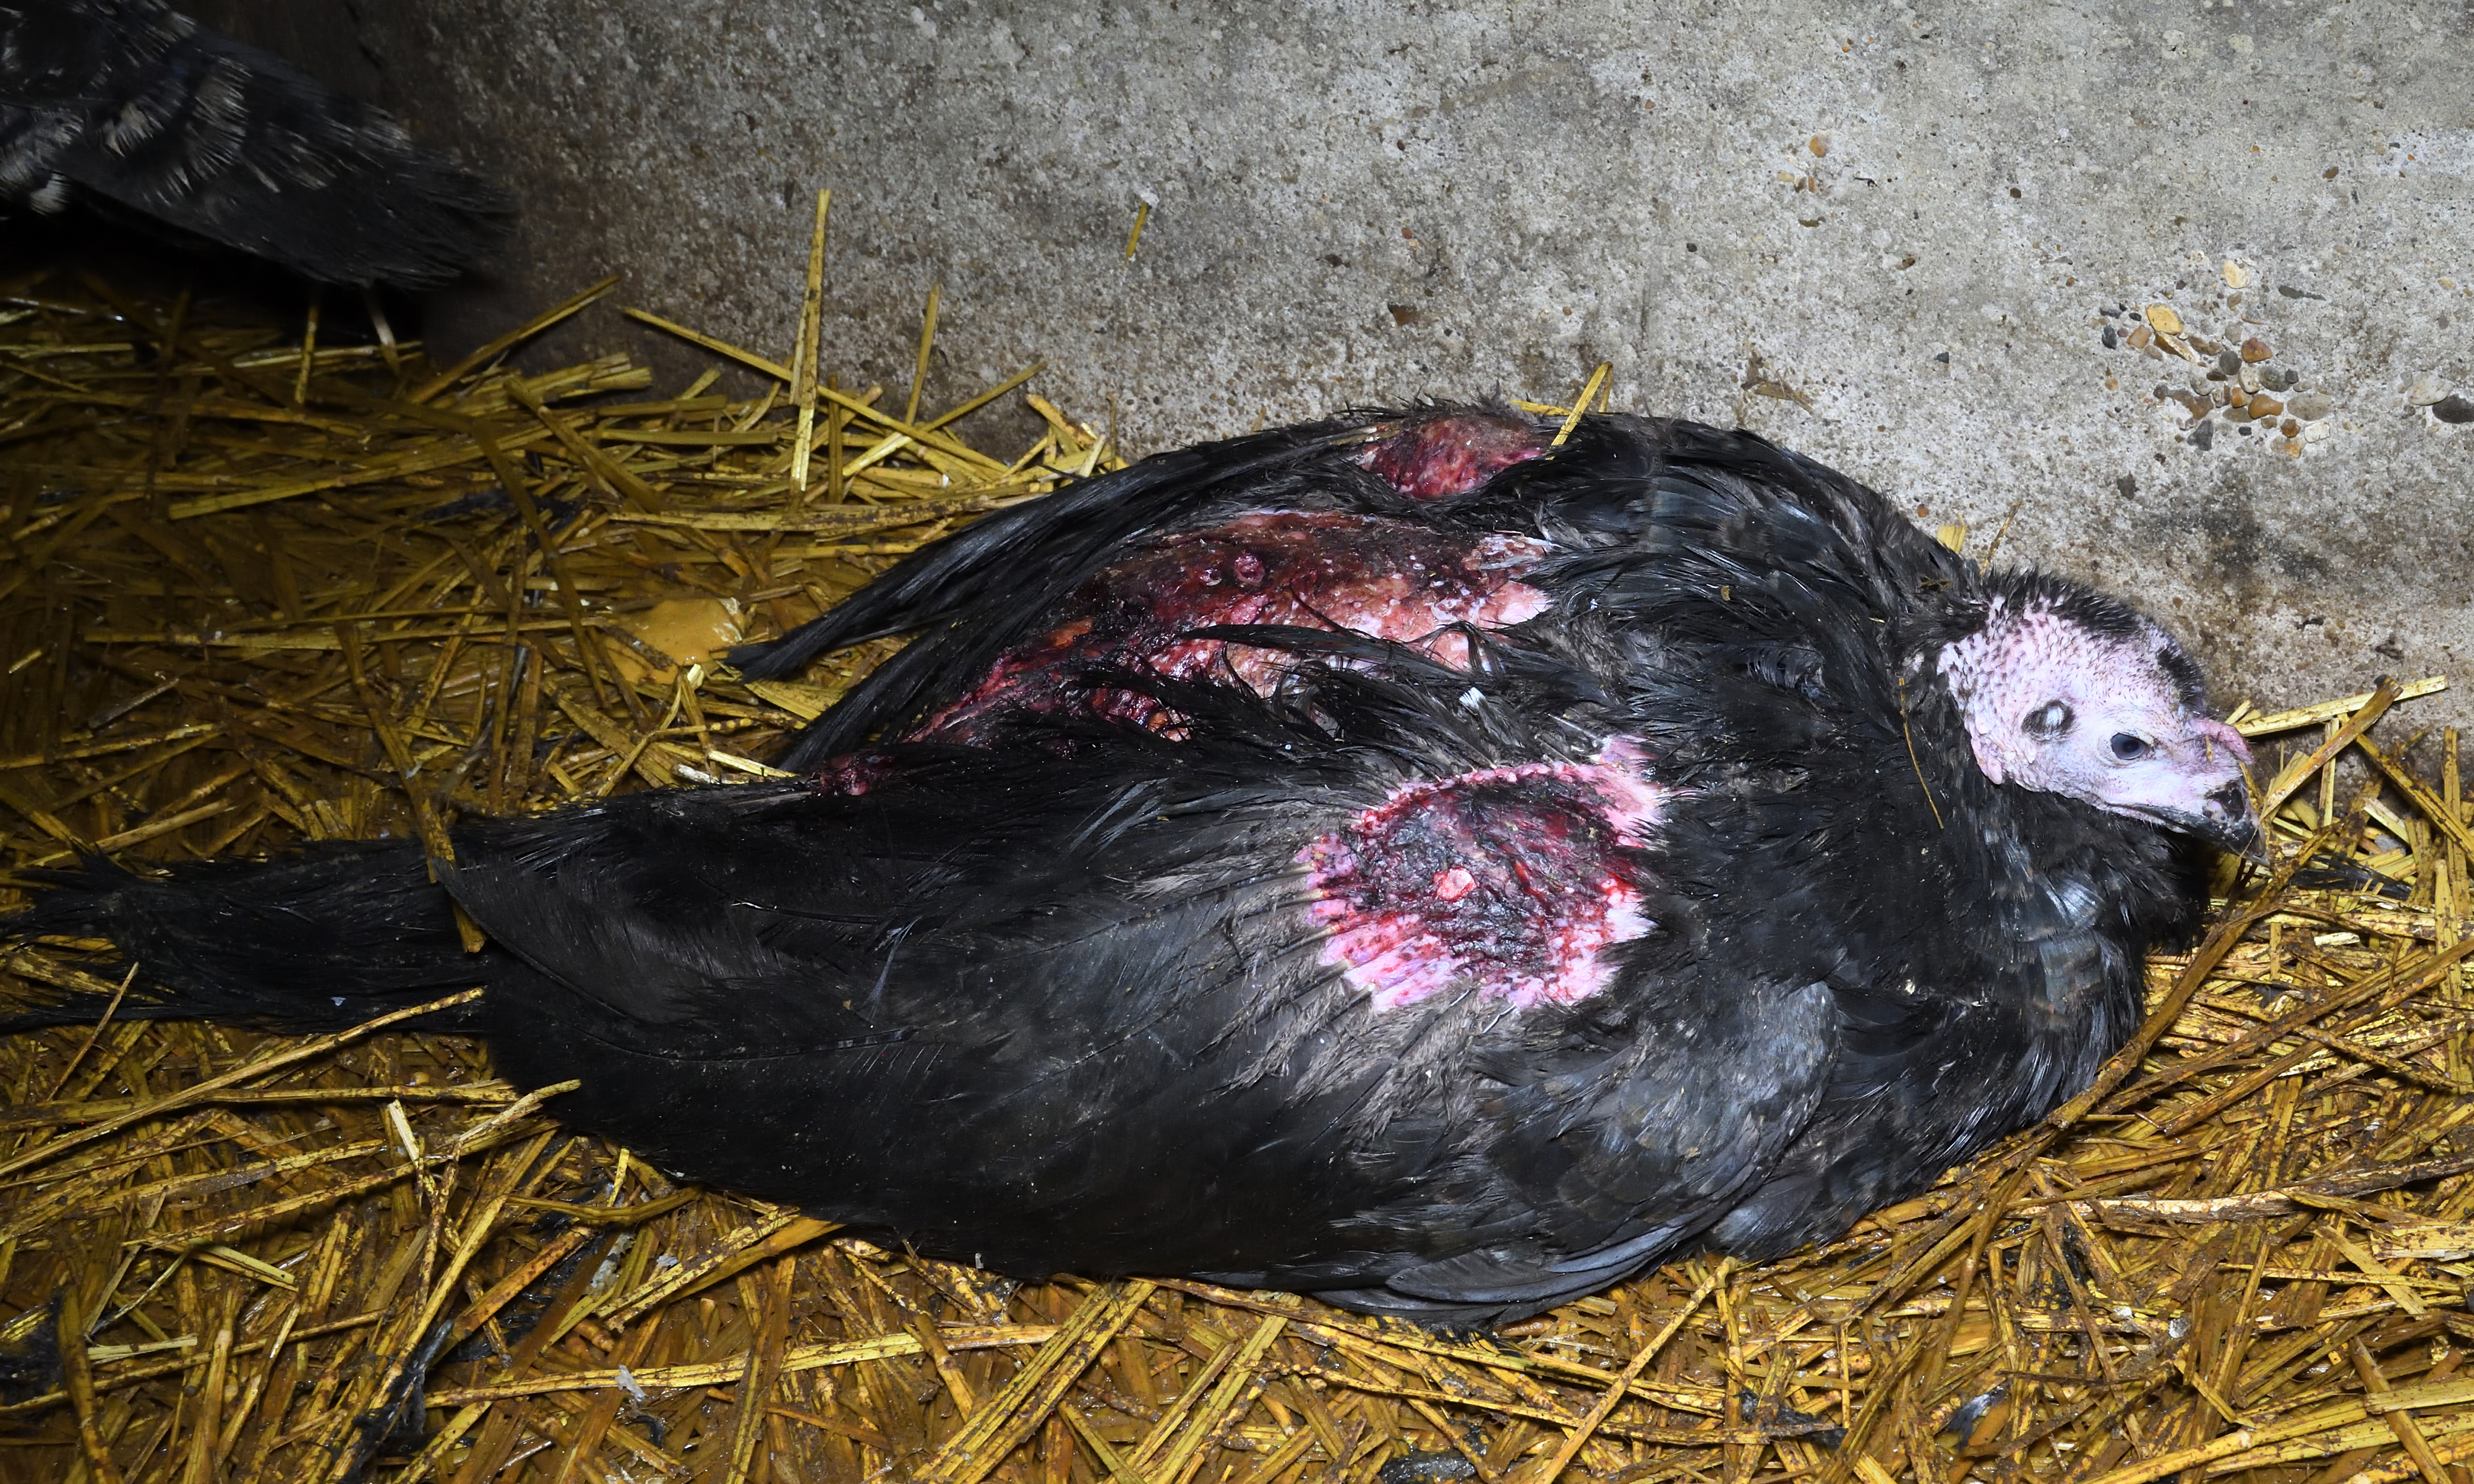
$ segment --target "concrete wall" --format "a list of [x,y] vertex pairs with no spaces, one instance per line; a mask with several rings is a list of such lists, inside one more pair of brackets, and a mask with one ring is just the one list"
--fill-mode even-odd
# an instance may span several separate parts
[[[1812,0],[1554,6],[953,0],[934,5],[404,0],[340,11],[303,0],[222,0],[221,19],[302,35],[304,12],[359,26],[328,62],[518,190],[525,219],[496,281],[442,303],[433,333],[474,338],[615,268],[631,275],[624,299],[786,356],[813,187],[836,190],[827,363],[906,387],[919,299],[939,281],[946,300],[931,406],[1043,357],[1046,394],[1151,448],[1368,401],[1478,393],[1567,394],[1600,359],[1613,363],[1615,405],[1754,426],[1987,539],[2008,520],[2002,550],[2137,595],[2196,643],[2227,691],[2269,705],[2319,697],[2378,672],[2455,671],[2474,658],[2464,481],[2474,434],[2411,403],[2474,385],[2474,102],[2465,5],[2270,0],[1880,5]],[[2104,309],[2159,301],[2209,341],[2260,340],[2330,412],[2300,458],[2216,419],[2209,448],[2181,432],[2190,414],[2154,394],[2207,385],[2184,360],[2103,346]],[[2408,706],[2418,720],[2474,716],[2474,673],[2461,695]],[[631,341],[607,316],[579,325],[573,344]],[[1143,200],[1156,203],[1131,262],[1126,235]]]

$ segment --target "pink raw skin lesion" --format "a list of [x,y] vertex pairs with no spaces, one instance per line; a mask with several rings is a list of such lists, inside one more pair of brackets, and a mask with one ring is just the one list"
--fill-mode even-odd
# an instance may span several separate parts
[[1502,470],[1543,455],[1551,445],[1543,431],[1526,419],[1497,415],[1459,414],[1411,423],[1371,444],[1358,458],[1359,464],[1387,481],[1398,493],[1421,502],[1447,499],[1473,491]]
[[812,785],[821,792],[856,798],[861,796],[895,776],[895,765],[883,754],[870,752],[846,754],[829,761],[811,778]]
[[1089,689],[1082,679],[1091,668],[1134,668],[1184,680],[1221,674],[1267,694],[1295,662],[1285,652],[1186,637],[1194,630],[1224,625],[1276,625],[1353,632],[1414,646],[1457,668],[1469,663],[1467,639],[1455,626],[1495,629],[1532,618],[1548,607],[1546,595],[1521,579],[1547,554],[1544,542],[1517,536],[1440,532],[1403,521],[1331,513],[1268,513],[1246,515],[1210,529],[1171,536],[1087,581],[1063,609],[1055,627],[1001,658],[973,690],[927,723],[919,736],[963,742],[981,740],[982,726],[1008,712],[1081,706],[1151,726],[1175,721],[1148,697]]
[[1308,874],[1311,919],[1327,931],[1322,957],[1381,1010],[1400,1008],[1446,992],[1474,992],[1509,1001],[1515,1008],[1572,1003],[1604,991],[1614,971],[1606,950],[1653,929],[1643,913],[1640,858],[1669,791],[1642,778],[1637,749],[1618,740],[1590,763],[1544,762],[1473,772],[1439,781],[1411,783],[1307,846],[1296,857]]

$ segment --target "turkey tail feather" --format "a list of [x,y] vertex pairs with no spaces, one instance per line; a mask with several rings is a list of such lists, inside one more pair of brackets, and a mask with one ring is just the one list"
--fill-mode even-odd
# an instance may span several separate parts
[[[137,987],[115,1014],[122,1018],[193,1018],[251,1022],[291,1031],[334,1031],[483,982],[491,956],[464,952],[449,896],[431,880],[421,848],[411,841],[331,843],[273,863],[212,862],[182,867],[165,877],[144,878],[97,859],[82,873],[63,873],[28,911],[0,920],[0,942],[46,937],[109,938],[140,971]],[[72,993],[55,1002],[0,1009],[0,1032],[95,1019],[105,1006],[100,994]],[[466,1023],[470,1012],[449,1014],[414,1029],[449,1029]]]
[[422,149],[387,113],[331,90],[280,60],[198,25],[157,0],[0,0],[0,203],[18,198],[51,209],[74,187],[183,231],[270,260],[321,282],[421,287],[445,282],[484,253],[500,234],[507,204],[498,191],[437,152]]

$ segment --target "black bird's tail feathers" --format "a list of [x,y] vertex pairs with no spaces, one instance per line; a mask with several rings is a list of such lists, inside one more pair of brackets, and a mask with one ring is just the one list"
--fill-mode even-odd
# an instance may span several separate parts
[[[417,841],[332,842],[274,862],[210,862],[178,868],[167,876],[147,878],[96,859],[81,874],[64,874],[26,912],[0,919],[0,945],[49,937],[109,938],[123,956],[114,980],[133,964],[138,971],[117,1018],[196,1018],[253,1023],[299,1033],[339,1030],[482,983],[489,955],[464,952],[448,894],[433,882]],[[0,1032],[94,1020],[106,1007],[103,995],[70,993],[54,1003],[0,1007]],[[407,1024],[409,1029],[454,1030],[471,1023],[469,1006]]]
[[500,237],[508,206],[501,193],[436,151],[422,148],[386,113],[328,88],[279,59],[198,25],[158,0],[0,0],[0,208],[19,201],[48,212],[80,193],[188,234],[265,258],[319,282],[423,287],[444,282],[481,256]]

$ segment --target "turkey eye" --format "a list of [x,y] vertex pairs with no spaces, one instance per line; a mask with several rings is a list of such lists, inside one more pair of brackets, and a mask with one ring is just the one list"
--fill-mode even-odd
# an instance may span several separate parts
[[2129,733],[2115,733],[2110,740],[2110,748],[2115,758],[2126,761],[2138,759],[2147,754],[2150,750],[2150,744],[2139,736]]
[[2030,712],[2025,721],[2024,728],[2029,733],[2041,739],[2052,739],[2065,734],[2072,727],[2074,717],[2072,707],[2056,699]]

